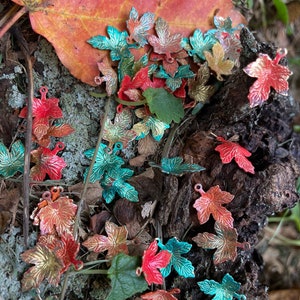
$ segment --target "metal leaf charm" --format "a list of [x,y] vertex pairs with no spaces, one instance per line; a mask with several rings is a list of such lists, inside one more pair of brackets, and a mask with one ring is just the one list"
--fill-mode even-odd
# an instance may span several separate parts
[[95,36],[88,40],[88,43],[92,45],[95,48],[102,50],[110,50],[110,56],[112,60],[112,61],[116,61],[120,60],[123,55],[129,52],[129,48],[127,42],[128,33],[126,31],[120,32],[119,30],[112,26],[108,26],[107,31],[109,38],[105,36],[100,36],[102,35]]
[[219,283],[213,280],[205,280],[197,283],[202,291],[206,294],[209,295],[215,295],[212,300],[231,300],[234,298],[241,300],[246,300],[246,296],[241,294],[237,293],[240,288],[241,284],[235,281],[231,275],[227,273],[223,278],[221,283]]
[[189,55],[193,57],[194,61],[198,63],[204,60],[205,60],[204,50],[205,51],[210,51],[215,43],[217,42],[217,40],[214,35],[215,34],[215,30],[210,30],[203,34],[201,30],[197,29],[196,29],[193,34],[194,35],[189,38],[190,39],[186,38],[183,39],[181,44],[185,50],[187,50]]
[[161,65],[159,71],[155,73],[155,77],[159,78],[163,78],[166,79],[166,84],[171,90],[173,92],[181,86],[182,82],[183,79],[192,78],[196,75],[190,70],[190,66],[188,65],[179,66],[179,67],[177,71],[174,76],[169,75],[163,68]]
[[64,149],[64,145],[62,142],[58,142],[53,150],[51,150],[48,148],[41,147],[31,152],[32,161],[36,165],[31,168],[30,175],[31,179],[37,181],[42,181],[46,178],[47,174],[51,180],[57,180],[61,179],[62,175],[62,170],[66,165],[64,159],[56,155],[60,151]]
[[188,90],[189,96],[197,102],[206,103],[212,95],[214,91],[214,87],[210,85],[205,85],[208,81],[210,76],[210,72],[206,62],[205,64],[201,65],[199,69],[198,70],[197,77],[195,80],[191,79],[188,82],[189,89]]
[[234,261],[237,256],[237,247],[245,249],[251,248],[248,242],[240,243],[237,241],[238,235],[236,229],[227,227],[217,222],[216,222],[214,227],[217,235],[210,233],[206,232],[202,233],[199,233],[196,237],[192,238],[195,243],[200,247],[207,249],[217,249],[213,256],[214,264],[219,264],[229,260]]
[[114,199],[116,194],[132,202],[138,202],[138,193],[134,187],[125,181],[133,177],[134,171],[130,169],[124,168],[118,168],[114,167],[104,174],[103,178],[100,182],[103,189],[102,195],[106,202],[107,203],[111,203]]
[[0,175],[6,178],[11,177],[16,173],[19,172],[23,172],[24,166],[24,157],[25,149],[21,141],[17,141],[11,145],[11,153],[1,141],[0,144]]
[[279,64],[280,59],[287,55],[287,49],[279,49],[273,61],[267,54],[260,54],[256,61],[251,63],[243,69],[245,73],[252,77],[258,78],[250,88],[248,96],[250,103],[250,107],[254,107],[260,105],[269,98],[270,91],[271,87],[275,89],[276,92],[283,95],[287,95],[287,92],[289,88],[288,81],[287,81],[289,77],[292,73],[288,68]]
[[[112,153],[109,153],[109,149],[106,144],[101,144],[100,146],[97,154],[95,163],[93,167],[92,173],[90,177],[90,182],[94,182],[101,179],[105,171],[107,171],[114,168],[117,168],[124,164],[124,162],[122,158]],[[87,158],[92,159],[94,154],[95,149],[89,149],[84,152],[84,154]],[[87,168],[84,174],[84,179],[86,180],[89,168]]]
[[165,123],[154,117],[145,113],[145,109],[141,108],[135,110],[135,112],[136,116],[143,119],[142,121],[135,124],[134,125],[132,129],[137,135],[137,139],[139,139],[143,138],[148,135],[151,131],[153,137],[156,141],[160,141],[164,134],[165,130],[169,128],[170,126],[169,124]]
[[106,121],[104,127],[103,139],[109,142],[109,146],[108,147],[112,149],[114,144],[117,142],[121,142],[123,146],[123,148],[126,148],[128,143],[129,142],[135,139],[137,133],[133,130],[128,130],[131,126],[132,120],[132,115],[131,110],[130,110],[126,108],[119,112],[115,115],[114,122],[108,119]]
[[136,41],[142,47],[143,47],[148,43],[147,41],[148,31],[152,29],[154,25],[155,19],[155,15],[152,13],[148,12],[142,15],[140,19],[137,11],[133,6],[132,8],[129,15],[129,20],[126,21],[128,32],[129,30],[129,36],[127,40],[130,44],[133,40]]
[[222,76],[220,75],[230,75],[232,70],[234,66],[234,62],[230,60],[224,58],[225,53],[223,48],[221,44],[217,43],[213,46],[212,50],[213,54],[209,52],[205,51],[204,54],[209,66],[216,74],[219,81],[223,81],[224,80]]
[[162,243],[160,239],[157,239],[158,243],[158,246],[163,250],[167,250],[172,254],[171,259],[169,263],[165,268],[161,269],[161,272],[164,277],[167,277],[171,272],[172,267],[174,268],[179,275],[185,278],[194,278],[195,276],[194,272],[194,268],[191,262],[187,258],[180,256],[189,252],[193,245],[186,242],[183,242],[179,241],[175,238],[172,238],[168,240],[168,241],[165,245],[163,244]]
[[112,96],[111,95],[116,93],[118,81],[117,74],[111,66],[109,62],[107,57],[103,57],[97,64],[99,70],[102,74],[104,76],[99,76],[95,77],[95,84],[100,85],[104,82],[106,82],[106,91],[108,96]]
[[182,37],[179,33],[171,35],[169,29],[168,23],[161,18],[158,18],[155,24],[155,28],[157,35],[157,36],[152,35],[148,37],[148,42],[153,46],[154,52],[158,53],[159,54],[165,54],[167,59],[169,60],[173,60],[172,56],[171,58],[171,53],[175,53],[180,51],[182,49],[181,42]]
[[159,168],[165,173],[177,176],[181,176],[185,174],[186,173],[195,172],[199,172],[204,170],[206,169],[200,166],[201,165],[193,164],[187,164],[183,163],[183,158],[181,157],[176,157],[172,158],[163,158],[161,161],[161,166],[157,165],[153,163],[148,163],[153,167],[157,167]]
[[229,203],[233,200],[234,196],[228,192],[222,191],[218,185],[211,187],[206,193],[202,188],[202,184],[196,184],[194,189],[201,194],[201,197],[196,200],[193,206],[197,211],[197,216],[201,225],[207,222],[211,214],[216,221],[228,227],[233,228],[233,218],[230,211],[221,205]]

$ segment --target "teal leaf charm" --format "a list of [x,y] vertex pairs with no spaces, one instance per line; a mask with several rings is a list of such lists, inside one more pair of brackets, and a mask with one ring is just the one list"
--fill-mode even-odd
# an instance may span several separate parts
[[166,79],[166,84],[171,90],[173,92],[180,87],[182,83],[182,79],[189,78],[193,78],[195,75],[190,69],[189,65],[181,65],[183,66],[179,66],[177,71],[173,77],[166,72],[163,68],[164,67],[160,66],[160,70],[154,74],[155,77],[160,78]]
[[150,132],[151,131],[153,137],[156,141],[160,141],[164,134],[164,131],[170,127],[170,125],[161,121],[158,119],[150,115],[146,115],[144,108],[140,108],[135,110],[135,112],[136,116],[144,120],[135,124],[132,129],[137,135],[136,139],[138,140],[143,138],[147,136]]
[[177,176],[181,176],[186,173],[197,172],[199,172],[205,170],[205,168],[197,164],[189,164],[183,163],[183,158],[179,157],[176,157],[172,158],[162,158],[161,162],[161,166],[155,164],[150,162],[151,167],[157,167],[159,168],[165,173]]
[[154,25],[155,20],[155,16],[153,13],[149,12],[145,13],[141,17],[139,21],[139,15],[137,11],[133,6],[132,8],[129,15],[129,20],[126,22],[128,31],[130,35],[127,39],[128,42],[133,42],[133,40],[137,42],[141,47],[143,47],[148,43],[147,41],[148,31],[152,29]]
[[216,28],[217,33],[215,34],[218,36],[220,32],[225,32],[230,34],[231,35],[235,33],[235,31],[240,30],[243,26],[243,24],[240,24],[236,27],[232,27],[232,21],[230,17],[225,18],[217,16],[215,16],[214,19],[214,24]]
[[182,242],[173,237],[173,238],[169,239],[167,243],[163,245],[160,239],[157,239],[158,243],[158,246],[163,250],[167,250],[172,254],[171,259],[167,267],[160,269],[161,274],[165,277],[166,277],[170,274],[172,266],[180,276],[182,276],[185,278],[194,278],[195,276],[194,272],[194,268],[192,264],[188,259],[181,256],[183,254],[185,254],[189,252],[192,247],[192,245],[186,242]]
[[136,135],[135,131],[129,129],[130,126],[131,128],[132,118],[132,114],[130,110],[126,108],[121,111],[122,112],[117,112],[117,113],[114,119],[114,124],[111,120],[107,119],[106,120],[104,127],[103,139],[109,142],[109,148],[112,148],[115,143],[120,142],[122,143],[124,149],[125,147],[126,149],[128,142],[129,142],[135,139]]
[[134,173],[134,171],[130,169],[124,168],[111,168],[108,172],[104,174],[103,178],[100,183],[104,190],[103,189],[102,195],[106,202],[107,203],[111,203],[115,197],[116,193],[121,197],[126,199],[132,202],[138,202],[138,193],[133,186],[125,181],[131,178]]
[[[91,176],[90,177],[90,182],[94,182],[101,179],[104,173],[105,172],[109,170],[115,168],[119,168],[122,164],[123,166],[124,162],[122,158],[118,156],[113,153],[109,153],[109,149],[106,144],[101,144],[98,151],[95,163],[93,167]],[[92,159],[95,151],[95,149],[89,149],[84,152],[84,154],[88,159]],[[89,169],[88,167],[85,171],[84,175],[84,179],[85,181],[88,173]]]
[[0,175],[6,178],[11,177],[16,173],[19,172],[23,172],[24,166],[24,157],[25,149],[21,141],[17,141],[11,145],[11,153],[1,141],[0,144]]
[[193,34],[194,35],[189,38],[184,38],[181,43],[184,49],[187,50],[189,55],[193,57],[194,61],[198,63],[204,60],[205,60],[204,51],[210,51],[215,43],[217,42],[217,40],[214,35],[216,30],[210,30],[203,34],[201,30],[197,29],[196,29]]
[[208,295],[213,295],[215,296],[211,299],[214,300],[231,300],[235,298],[241,300],[246,300],[246,296],[242,294],[238,294],[237,292],[240,288],[241,284],[240,283],[235,281],[231,275],[227,273],[223,278],[221,284],[213,280],[207,280],[201,281],[197,283],[200,287],[201,291]]
[[92,45],[95,48],[102,50],[110,50],[110,56],[112,60],[112,61],[116,61],[120,60],[123,55],[129,52],[129,47],[127,43],[127,39],[128,35],[127,31],[121,32],[119,30],[112,26],[108,26],[107,31],[109,38],[105,36],[100,36],[102,35],[95,36],[88,40],[88,43]]

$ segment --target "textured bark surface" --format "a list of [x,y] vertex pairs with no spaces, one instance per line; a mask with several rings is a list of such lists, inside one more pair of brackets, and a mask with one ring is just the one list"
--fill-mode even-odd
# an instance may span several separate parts
[[[233,262],[229,261],[214,267],[212,259],[213,250],[205,250],[198,248],[194,245],[188,257],[196,268],[196,279],[178,280],[174,278],[167,280],[167,285],[179,287],[182,291],[180,299],[212,299],[195,289],[197,281],[212,278],[220,281],[226,272],[230,272],[242,285],[241,292],[245,294],[248,299],[267,299],[267,287],[264,283],[263,272],[263,262],[255,247],[258,241],[261,231],[267,222],[267,217],[294,205],[298,198],[295,188],[295,182],[299,174],[299,140],[293,135],[291,122],[296,110],[292,98],[279,95],[272,92],[269,100],[260,107],[250,110],[247,97],[249,86],[255,81],[246,75],[241,69],[256,58],[259,52],[266,53],[273,57],[277,50],[268,45],[259,44],[247,30],[243,30],[242,37],[244,50],[242,54],[241,65],[239,71],[229,78],[224,86],[202,110],[195,120],[181,131],[169,156],[183,155],[185,159],[199,164],[207,169],[203,172],[184,176],[180,178],[168,175],[164,176],[162,188],[162,196],[159,200],[157,215],[165,239],[174,236],[181,238],[185,236],[187,241],[192,242],[191,238],[204,231],[213,232],[213,219],[200,227],[196,217],[196,212],[192,205],[199,194],[192,189],[196,183],[201,183],[205,191],[212,186],[217,185],[235,195],[234,200],[226,207],[231,211],[235,221],[234,226],[238,232],[240,242],[248,241],[251,245],[251,250],[238,250],[238,258]],[[218,154],[214,149],[217,144],[215,139],[210,132],[228,139],[234,135],[239,135],[239,143],[253,153],[250,159],[255,167],[255,175],[249,174],[238,168],[234,162],[223,166]]]

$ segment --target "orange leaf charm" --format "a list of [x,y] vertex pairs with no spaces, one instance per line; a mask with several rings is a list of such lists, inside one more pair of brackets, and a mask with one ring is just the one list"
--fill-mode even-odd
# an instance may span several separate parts
[[224,191],[220,189],[219,185],[211,187],[207,192],[204,191],[201,184],[196,184],[194,189],[201,194],[201,197],[196,200],[193,206],[197,210],[197,214],[200,224],[206,223],[211,214],[215,220],[223,225],[228,227],[233,228],[233,222],[234,220],[232,216],[230,211],[221,205],[229,203],[233,200],[234,196],[228,192]]

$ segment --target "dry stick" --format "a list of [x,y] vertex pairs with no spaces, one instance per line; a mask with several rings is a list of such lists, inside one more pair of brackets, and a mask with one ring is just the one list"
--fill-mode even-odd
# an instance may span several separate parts
[[27,71],[28,81],[28,92],[27,115],[27,124],[26,133],[25,148],[24,163],[23,186],[23,226],[24,242],[26,249],[28,245],[29,221],[29,197],[30,189],[29,191],[30,175],[30,162],[32,139],[32,115],[33,91],[33,76],[32,63],[29,50],[28,45],[20,30],[16,27],[13,27],[12,32],[16,39],[23,53],[25,58]]
[[[104,124],[108,117],[110,103],[111,101],[111,97],[109,97],[106,103],[104,115],[101,124],[101,128],[98,137],[97,143],[95,148],[94,153],[89,169],[84,185],[83,191],[82,191],[79,203],[78,202],[78,207],[75,220],[74,228],[73,232],[74,238],[76,241],[78,238],[78,233],[80,221],[80,215],[84,204],[86,199],[86,194],[93,169],[101,143],[103,137],[104,129]],[[65,274],[65,278],[63,284],[62,290],[59,299],[61,300],[65,299],[65,295],[67,288],[67,283],[69,275],[69,268],[68,270]]]
[[[0,28],[0,40],[4,35],[18,20],[21,17],[28,11],[26,7],[24,6],[18,11],[15,13],[17,5],[15,5],[12,9],[8,11],[8,12],[0,21],[1,27],[3,22],[4,23],[8,20],[6,24],[4,24],[4,26]],[[9,18],[13,13],[13,16],[10,20]]]

